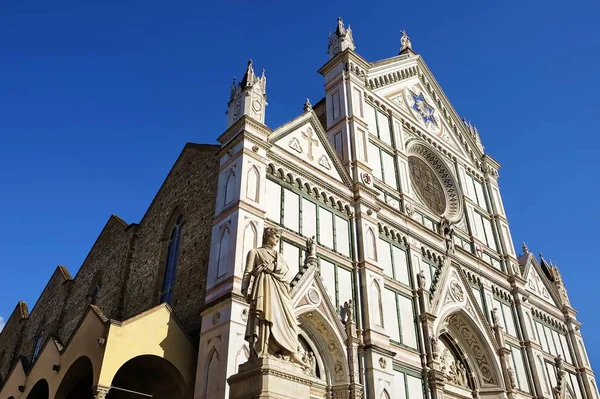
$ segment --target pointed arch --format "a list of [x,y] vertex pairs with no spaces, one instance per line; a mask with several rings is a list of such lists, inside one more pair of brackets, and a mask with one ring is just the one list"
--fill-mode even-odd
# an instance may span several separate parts
[[259,202],[260,182],[260,174],[256,166],[252,165],[247,173],[246,184],[246,198],[251,200],[255,202]]
[[382,393],[381,391],[380,399],[391,399],[391,397],[387,391],[386,389],[383,389]]
[[183,215],[177,211],[178,215],[174,222],[167,240],[166,257],[164,261],[164,271],[161,290],[160,293],[160,303],[167,303],[171,304],[173,300],[173,290],[175,285],[176,275],[176,269],[179,253],[180,242],[183,223]]
[[371,285],[370,290],[372,302],[372,309],[373,315],[372,320],[374,320],[376,325],[382,327],[384,326],[383,321],[383,315],[381,289],[379,284],[377,280],[373,279]]
[[496,346],[490,337],[491,331],[482,325],[467,312],[462,304],[457,303],[455,307],[450,308],[441,314],[433,327],[438,337],[444,334],[451,339],[454,346],[459,349],[473,374],[473,379],[474,389],[491,388],[505,389],[504,379],[499,362],[496,355]]
[[539,342],[538,338],[535,337],[537,337],[535,328],[529,312],[524,313],[526,314],[527,324],[531,335],[530,337]]
[[366,254],[368,259],[376,261],[377,260],[376,255],[376,238],[375,233],[374,233],[372,228],[368,228],[366,234],[366,240],[365,244],[366,248]]
[[97,304],[97,300],[101,290],[102,286],[102,271],[98,271],[94,276],[90,285],[88,293],[88,298],[90,302],[90,304],[95,305]]
[[33,365],[38,357],[42,348],[43,344],[44,334],[45,336],[46,323],[45,316],[40,323],[38,327],[37,331],[34,337],[33,336],[34,342],[33,348],[34,347],[30,361],[30,365]]
[[540,356],[537,356],[536,358],[538,370],[538,375],[539,373],[542,377],[543,385],[543,389],[545,393],[552,393],[551,388],[546,374],[546,370],[544,366],[544,362]]
[[207,358],[205,378],[204,380],[203,397],[205,399],[209,399],[217,396],[221,391],[222,380],[224,380],[222,377],[220,357],[216,348],[213,348],[209,354]]
[[245,226],[243,234],[243,248],[242,252],[243,256],[243,260],[240,264],[240,269],[243,269],[247,254],[251,249],[256,248],[258,244],[257,241],[258,234],[258,230],[254,222],[251,221]]
[[228,261],[229,257],[230,238],[230,229],[228,224],[225,224],[221,231],[221,233],[218,245],[217,262],[217,278],[224,276],[227,272]]
[[307,307],[300,313],[297,316],[299,323],[299,333],[315,351],[315,359],[320,371],[320,379],[330,387],[340,386],[349,384],[349,373],[346,355],[346,348],[344,344],[346,336],[340,335],[340,330],[332,322],[328,317],[323,314],[321,309]]
[[223,205],[225,206],[232,202],[234,198],[235,178],[235,173],[233,169],[230,169],[227,173],[227,175],[224,187],[224,201]]
[[234,370],[237,372],[239,366],[249,360],[250,353],[249,350],[248,345],[244,344],[238,351],[235,358],[235,366]]

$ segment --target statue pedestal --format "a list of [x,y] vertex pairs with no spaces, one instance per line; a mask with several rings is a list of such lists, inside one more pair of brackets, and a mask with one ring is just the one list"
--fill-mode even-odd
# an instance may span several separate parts
[[282,399],[309,399],[313,383],[318,381],[318,380],[305,374],[300,367],[288,361],[272,357],[253,359],[239,366],[238,373],[231,376],[228,380],[230,387],[229,399],[263,399],[267,398]]

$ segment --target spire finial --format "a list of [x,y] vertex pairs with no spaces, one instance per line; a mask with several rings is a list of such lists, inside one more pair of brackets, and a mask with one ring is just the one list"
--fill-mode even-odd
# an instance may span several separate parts
[[303,107],[304,112],[310,112],[312,110],[312,106],[310,102],[309,98],[306,98],[306,100]]
[[329,34],[329,39],[328,52],[331,58],[341,52],[349,48],[349,49],[354,50],[355,48],[351,30],[349,24],[348,28],[345,28],[344,23],[342,17],[338,17],[335,31],[332,33],[330,29]]
[[412,44],[409,37],[404,29],[400,31],[402,33],[401,40],[401,47],[400,52],[401,52],[408,49],[412,50]]
[[523,242],[522,245],[522,249],[524,254],[528,254],[529,252],[528,246],[527,246],[525,242]]

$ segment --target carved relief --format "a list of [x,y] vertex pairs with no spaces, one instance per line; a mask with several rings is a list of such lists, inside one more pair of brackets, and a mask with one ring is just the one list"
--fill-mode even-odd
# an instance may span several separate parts
[[488,359],[484,349],[483,351],[484,344],[480,342],[476,334],[472,331],[472,327],[467,324],[462,318],[455,314],[448,317],[447,320],[448,324],[454,328],[458,332],[470,349],[477,366],[478,367],[484,383],[497,385],[497,382],[493,371],[493,366],[492,361]]
[[450,284],[450,291],[455,299],[461,303],[464,299],[464,292],[460,284],[455,280],[453,280]]

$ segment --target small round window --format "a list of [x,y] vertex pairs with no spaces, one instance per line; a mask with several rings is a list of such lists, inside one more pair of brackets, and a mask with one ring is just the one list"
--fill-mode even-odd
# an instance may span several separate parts
[[414,187],[417,193],[421,199],[431,210],[437,214],[442,215],[446,210],[447,205],[445,192],[439,179],[436,173],[427,163],[420,158],[415,156],[409,156],[409,167],[411,179]]

